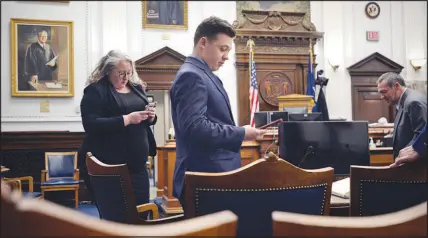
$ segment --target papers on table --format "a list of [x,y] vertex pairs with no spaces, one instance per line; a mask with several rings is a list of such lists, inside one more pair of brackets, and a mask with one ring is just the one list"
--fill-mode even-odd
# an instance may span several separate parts
[[349,198],[350,196],[350,179],[349,177],[332,183],[332,194],[339,197],[345,198]]
[[50,63],[54,63],[58,57],[60,55],[55,56],[52,60],[51,60],[44,65],[49,65]]
[[57,89],[62,88],[62,84],[61,83],[57,83],[47,82],[45,84],[48,89]]

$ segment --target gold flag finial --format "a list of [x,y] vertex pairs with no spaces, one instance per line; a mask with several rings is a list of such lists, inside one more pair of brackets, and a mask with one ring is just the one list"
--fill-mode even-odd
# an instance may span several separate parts
[[247,41],[246,48],[248,48],[249,46],[250,50],[252,50],[255,44],[253,40],[251,38]]

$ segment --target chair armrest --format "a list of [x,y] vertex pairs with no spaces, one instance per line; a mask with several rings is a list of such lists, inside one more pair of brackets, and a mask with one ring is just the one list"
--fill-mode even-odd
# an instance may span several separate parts
[[73,175],[74,180],[79,181],[80,177],[80,174],[79,169],[75,169],[74,172],[74,177]]
[[46,178],[47,170],[42,170],[41,173],[41,182],[45,182],[46,180]]
[[164,218],[153,220],[148,220],[143,224],[150,225],[154,225],[170,223],[180,221],[185,220],[184,215],[185,214],[179,214],[181,215],[177,215]]
[[12,191],[18,191],[18,192],[21,197],[22,193],[22,187],[21,180],[9,179],[4,178],[4,180],[5,184],[9,186]]
[[[23,176],[25,177],[9,178],[4,178],[8,181],[28,181],[29,187],[29,192],[33,192],[34,188],[34,186],[33,177],[31,176]],[[21,184],[21,189],[20,189],[22,192],[22,183],[19,184]]]
[[159,217],[159,213],[157,205],[153,203],[149,203],[145,204],[139,205],[137,207],[137,211],[140,213],[146,211],[152,211],[153,213],[153,219],[158,219]]

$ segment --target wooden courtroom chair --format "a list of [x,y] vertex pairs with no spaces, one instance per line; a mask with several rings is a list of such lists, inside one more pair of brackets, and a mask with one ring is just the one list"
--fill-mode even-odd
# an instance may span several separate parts
[[372,237],[394,237],[427,236],[427,202],[405,209],[392,213],[367,217],[332,217],[311,215],[307,215],[277,211],[272,213],[273,225],[273,236],[290,236],[301,237],[305,236],[310,237],[316,236],[331,237],[335,236],[340,237],[355,237],[359,236]]
[[186,218],[191,218],[212,213],[223,210],[230,210],[238,216],[238,227],[237,236],[244,236],[251,235],[263,237],[272,236],[272,222],[271,215],[273,211],[285,211],[308,214],[329,215],[331,189],[334,173],[333,168],[327,168],[312,170],[304,170],[296,167],[270,153],[269,157],[255,161],[234,171],[219,173],[185,172],[185,207],[184,212]]
[[427,179],[427,165],[420,163],[411,163],[395,168],[390,168],[387,166],[360,166],[352,165],[350,171],[350,184],[351,188],[350,199],[350,216],[367,216],[385,214],[401,210],[421,203],[428,200]]
[[[165,223],[181,220],[185,217],[180,215],[159,219],[159,213],[157,205],[153,203],[141,204],[137,205],[135,199],[127,166],[126,164],[112,165],[105,164],[99,160],[89,152],[86,154],[86,164],[92,187],[93,193],[99,212],[101,218],[107,220],[117,222],[130,224]],[[153,220],[144,220],[138,214],[146,211],[151,211],[153,216]]]
[[41,186],[42,198],[44,198],[46,192],[51,191],[65,191],[70,190],[74,191],[75,195],[75,208],[78,209],[79,199],[79,171],[77,168],[77,152],[45,152],[45,170],[42,170],[41,179]]
[[[19,183],[16,183],[17,185],[14,190],[17,190],[20,195],[26,197],[40,199],[42,194],[41,192],[34,192],[34,186],[33,177],[31,176],[23,176],[25,177],[9,178],[3,178],[5,182],[6,181],[10,181],[8,182],[15,181],[19,181]],[[22,181],[28,181],[28,191],[24,191],[22,187]]]
[[153,167],[154,163],[153,165],[153,156],[148,156],[148,161],[146,163],[146,169],[147,169],[149,174],[149,178],[153,178],[152,177],[154,178]]
[[4,180],[4,178],[2,178],[2,180],[3,184],[1,185],[7,186],[10,191],[17,191],[15,192],[19,195],[17,196],[21,196],[22,187],[21,182],[20,180]]
[[96,218],[69,208],[45,200],[41,200],[22,198],[16,193],[12,193],[6,189],[6,185],[2,181],[1,198],[1,221],[0,237],[16,236],[23,237],[42,237],[53,236],[60,237],[64,236],[71,237],[102,236],[117,237],[122,236],[147,237],[160,236],[168,237],[175,236],[186,236],[190,237],[205,236],[224,236],[231,237],[236,234],[237,218],[231,211],[224,211],[193,219],[174,223],[149,226],[141,225],[131,225],[102,220]]

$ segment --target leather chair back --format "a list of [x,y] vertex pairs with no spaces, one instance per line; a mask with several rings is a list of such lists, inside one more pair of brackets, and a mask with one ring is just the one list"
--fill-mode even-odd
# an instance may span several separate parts
[[123,223],[132,224],[141,224],[141,219],[139,217],[136,206],[137,206],[132,188],[128,169],[126,164],[114,165],[107,165],[97,159],[89,151],[87,154],[86,163],[94,196],[96,201],[101,218],[107,220]]
[[185,217],[189,218],[208,214],[224,210],[230,210],[238,216],[238,236],[259,236],[264,237],[272,235],[272,222],[271,215],[273,211],[286,211],[305,214],[324,215],[329,214],[332,181],[334,176],[333,168],[328,168],[313,170],[304,170],[296,167],[284,160],[278,158],[272,154],[270,158],[260,159],[241,168],[230,172],[222,173],[185,172]]
[[47,172],[46,180],[59,178],[63,179],[64,178],[73,178],[75,170],[77,167],[77,152],[45,152],[45,164]]
[[427,201],[428,197],[427,182],[427,166],[419,163],[414,164],[408,164],[395,168],[390,168],[387,166],[351,166],[351,174],[350,179],[351,183],[350,206],[350,216],[370,216],[390,213],[405,209]]

